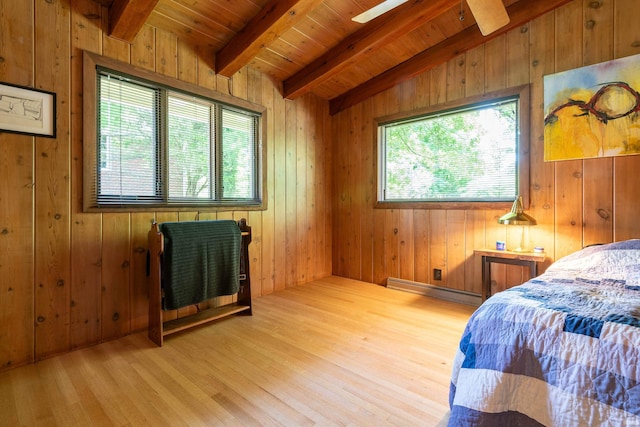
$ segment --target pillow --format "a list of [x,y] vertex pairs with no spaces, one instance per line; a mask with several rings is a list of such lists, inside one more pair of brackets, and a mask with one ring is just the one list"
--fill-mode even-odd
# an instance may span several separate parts
[[562,276],[579,277],[586,280],[600,281],[604,279],[615,281],[624,281],[627,287],[637,287],[640,291],[640,239],[632,239],[619,242],[588,247],[566,256],[553,263],[543,275],[553,277]]

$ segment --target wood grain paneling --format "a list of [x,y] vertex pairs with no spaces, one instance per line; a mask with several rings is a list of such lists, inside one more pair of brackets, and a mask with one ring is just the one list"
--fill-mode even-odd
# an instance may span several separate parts
[[[34,361],[34,299],[35,295],[34,272],[34,189],[35,181],[33,165],[34,161],[35,138],[29,136],[0,133],[0,370]],[[29,86],[34,85],[33,60],[32,55],[17,55],[9,53],[19,51],[30,52],[34,41],[33,2],[1,2],[0,7],[0,16],[12,24],[13,31],[0,31],[0,81]]]
[[[640,156],[544,163],[543,158],[543,76],[557,72],[640,52],[633,22],[640,16],[629,0],[601,1],[574,1],[452,59],[416,78],[431,83],[426,85],[404,83],[333,117],[334,175],[337,201],[333,219],[337,229],[346,228],[352,214],[345,201],[361,198],[361,184],[377,173],[373,162],[360,162],[349,155],[353,150],[344,144],[361,149],[375,145],[375,135],[371,128],[364,130],[357,125],[390,114],[443,104],[452,99],[481,94],[522,84],[530,84],[530,148],[529,152],[530,200],[528,210],[538,221],[538,225],[530,228],[531,241],[544,247],[548,257],[542,266],[542,271],[554,260],[586,245],[640,236],[633,217],[639,206],[638,188],[632,170],[640,167]],[[496,240],[515,240],[520,232],[497,224],[497,218],[505,212],[498,210],[476,211],[436,210],[422,211],[376,209],[370,204],[359,205],[359,218],[374,218],[374,227],[344,239],[334,239],[334,273],[368,281],[371,273],[363,271],[360,276],[354,275],[343,259],[351,251],[354,240],[359,242],[361,261],[371,257],[369,248],[374,247],[374,282],[383,281],[392,276],[476,293],[480,292],[480,263],[473,255],[473,248],[494,247]],[[492,270],[493,288],[501,289],[527,279],[529,273],[518,266],[497,265]],[[422,92],[409,102],[403,95],[405,88],[420,87]],[[441,269],[443,281],[433,281],[433,269]],[[401,247],[406,235],[411,235],[412,248]],[[375,190],[369,190],[369,197],[375,197]],[[374,105],[373,110],[362,106]]]
[[[86,214],[82,212],[82,179],[73,178],[71,182],[71,249],[70,254],[72,265],[70,307],[70,348],[73,349],[90,345],[99,341],[101,337],[101,273],[102,219],[100,214]],[[100,52],[101,46],[101,33],[98,25],[101,19],[101,8],[94,3],[81,0],[72,0],[71,5],[72,12],[71,21],[72,56],[71,61],[71,141],[81,141],[83,129],[82,122],[83,97],[82,86],[82,74],[83,66],[82,51]],[[82,165],[82,144],[71,144],[72,163],[70,172],[72,177],[81,177],[83,172]]]
[[[583,163],[580,159],[570,161],[556,162],[555,167],[556,182],[555,187],[555,205],[556,209],[555,220],[555,255],[560,258],[582,247],[583,196]],[[555,34],[555,73],[579,67],[582,65],[582,33],[583,25],[582,4],[578,2],[573,2],[556,11]]]
[[[250,250],[253,297],[257,297],[331,274],[331,145],[324,143],[330,137],[328,103],[310,94],[296,101],[283,101],[281,87],[255,69],[243,68],[231,78],[218,77],[213,70],[213,53],[205,46],[193,47],[175,35],[145,24],[131,44],[107,36],[108,9],[91,0],[51,1],[0,2],[0,57],[0,80],[57,92],[57,139],[0,133],[0,371],[77,348],[84,347],[146,328],[148,304],[146,268],[147,233],[152,220],[165,221],[246,217],[254,235]],[[92,213],[82,213],[82,133],[83,127],[82,50],[88,51],[267,106],[267,211]],[[168,318],[189,313],[188,309],[165,313]]]
[[[63,3],[35,2],[35,72],[35,87],[57,92],[56,122],[57,126],[57,138],[36,138],[35,166],[35,242],[36,246],[35,261],[36,359],[68,351],[69,341],[71,272],[70,259],[70,178],[69,174],[70,156],[70,83],[68,77],[70,73],[70,12],[68,6]],[[50,36],[52,31],[59,35],[55,39]]]
[[530,114],[531,129],[530,134],[530,208],[529,213],[536,218],[538,224],[535,231],[536,245],[543,247],[549,256],[543,266],[548,266],[553,258],[554,238],[554,214],[555,210],[554,195],[555,180],[554,169],[554,163],[544,161],[543,126],[538,125],[544,121],[543,100],[543,76],[554,72],[554,51],[553,47],[555,35],[555,14],[549,13],[537,19],[530,23],[530,70],[531,84],[530,97],[531,101]]
[[[584,245],[613,241],[613,180],[609,179],[613,174],[613,158],[605,159],[588,159],[583,162],[584,186],[584,204],[585,208],[583,213],[584,231]],[[605,61],[611,58],[613,53],[613,38],[609,35],[613,34],[613,2],[595,1],[584,0],[583,12],[584,16],[583,45],[583,62],[585,66]]]

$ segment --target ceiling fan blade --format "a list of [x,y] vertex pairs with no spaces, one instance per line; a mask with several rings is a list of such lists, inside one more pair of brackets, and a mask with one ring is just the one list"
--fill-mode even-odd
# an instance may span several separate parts
[[510,20],[502,0],[467,0],[467,2],[482,34],[486,36],[487,35],[508,24]]
[[353,21],[360,23],[365,23],[376,18],[381,15],[398,6],[408,1],[409,0],[386,0],[374,7],[352,18]]

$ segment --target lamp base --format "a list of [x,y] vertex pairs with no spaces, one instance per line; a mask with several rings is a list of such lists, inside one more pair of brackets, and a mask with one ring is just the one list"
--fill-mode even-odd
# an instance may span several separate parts
[[520,235],[519,242],[517,242],[517,248],[513,249],[509,249],[513,252],[524,253],[528,253],[533,252],[527,247],[529,242],[528,237],[528,226],[520,226]]

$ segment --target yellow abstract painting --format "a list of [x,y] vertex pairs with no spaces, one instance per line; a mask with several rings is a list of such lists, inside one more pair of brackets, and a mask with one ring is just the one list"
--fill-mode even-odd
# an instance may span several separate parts
[[549,161],[640,154],[640,72],[640,54],[628,57],[550,75],[544,76],[544,160]]

